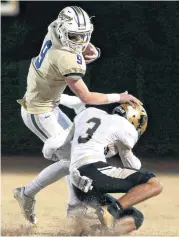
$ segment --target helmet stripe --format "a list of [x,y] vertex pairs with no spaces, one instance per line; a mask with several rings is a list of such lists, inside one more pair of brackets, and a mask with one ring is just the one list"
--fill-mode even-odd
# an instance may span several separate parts
[[71,7],[75,13],[75,14],[77,18],[78,27],[80,27],[80,23],[78,14],[75,8],[76,7],[71,6]]
[[85,27],[86,26],[86,22],[85,17],[83,11],[80,7],[78,7],[80,10],[82,14],[84,22]]
[[79,18],[80,26],[82,25],[86,26],[86,22],[85,17],[83,11],[80,7],[74,6],[74,10],[75,9],[77,13]]

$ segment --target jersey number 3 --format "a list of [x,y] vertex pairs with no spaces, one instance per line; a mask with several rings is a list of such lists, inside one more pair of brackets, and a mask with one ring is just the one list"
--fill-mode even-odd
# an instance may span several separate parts
[[52,44],[51,40],[47,40],[49,41],[46,41],[42,49],[41,50],[41,51],[38,57],[35,62],[35,65],[38,70],[40,68],[43,61],[48,50],[51,48]]
[[85,143],[89,141],[92,137],[94,133],[100,125],[101,124],[101,120],[99,118],[95,118],[95,117],[90,119],[86,122],[89,123],[94,123],[94,126],[92,128],[88,128],[85,134],[85,136],[80,136],[78,139],[78,143]]

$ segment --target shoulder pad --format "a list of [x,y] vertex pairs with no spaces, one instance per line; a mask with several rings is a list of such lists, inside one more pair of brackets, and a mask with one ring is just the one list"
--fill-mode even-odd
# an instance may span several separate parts
[[55,65],[58,69],[61,74],[65,77],[78,77],[82,78],[85,74],[86,70],[86,64],[82,54],[78,54],[64,50],[60,50],[54,49],[55,50],[51,50],[51,52],[52,58],[55,63]]

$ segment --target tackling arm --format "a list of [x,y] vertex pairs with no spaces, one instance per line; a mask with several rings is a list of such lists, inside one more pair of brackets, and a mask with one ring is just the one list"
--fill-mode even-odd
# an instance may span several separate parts
[[113,157],[118,154],[121,159],[122,162],[124,167],[133,168],[139,170],[141,167],[141,163],[139,159],[134,155],[131,149],[126,147],[120,143],[120,145],[118,141],[118,144],[114,144],[114,143],[108,145],[106,149],[105,156],[106,159]]
[[66,94],[63,94],[61,95],[60,104],[72,109],[74,109],[76,114],[77,114],[83,110],[84,108],[85,110],[85,103],[82,102],[78,97],[74,96],[70,96]]
[[72,140],[74,132],[74,125],[71,125],[73,126],[69,129],[66,129],[63,133],[63,137],[61,134],[53,137],[48,138],[45,142],[43,147],[42,152],[45,158],[47,159],[51,159],[53,154],[62,146],[68,143]]

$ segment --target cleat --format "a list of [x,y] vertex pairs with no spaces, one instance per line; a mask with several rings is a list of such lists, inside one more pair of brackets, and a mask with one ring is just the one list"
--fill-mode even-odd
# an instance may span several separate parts
[[68,205],[67,212],[67,217],[74,218],[80,217],[84,216],[82,217],[89,219],[93,219],[97,218],[96,214],[96,210],[94,210],[94,209],[87,206],[88,205],[83,204],[79,203],[81,204],[73,205]]
[[68,203],[67,212],[67,217],[78,217],[83,215],[86,214],[87,206],[79,204],[75,205],[69,205]]
[[115,223],[115,219],[107,210],[107,208],[103,207],[99,207],[96,211],[96,213],[100,222],[101,222],[102,227],[105,228],[111,229],[114,228]]
[[14,197],[17,201],[21,209],[23,216],[32,224],[36,225],[37,223],[36,214],[35,216],[34,210],[35,202],[36,202],[34,198],[26,196],[24,193],[25,187],[21,187],[23,188],[17,188],[13,190],[14,196]]

